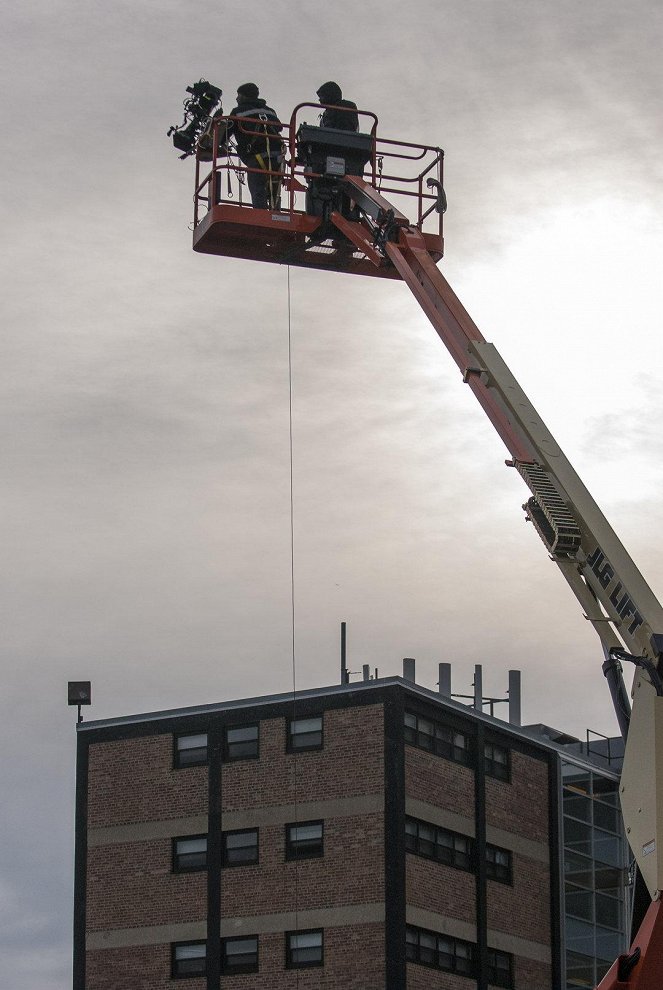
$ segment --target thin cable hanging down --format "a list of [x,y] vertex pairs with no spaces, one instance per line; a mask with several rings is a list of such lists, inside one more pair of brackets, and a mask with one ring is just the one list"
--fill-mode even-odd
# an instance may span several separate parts
[[287,304],[288,326],[288,352],[289,408],[289,488],[290,510],[290,577],[291,599],[291,642],[292,666],[293,704],[295,700],[296,690],[296,661],[295,638],[295,589],[294,566],[294,538],[293,451],[293,400],[292,363],[291,313],[290,266],[287,266]]
[[[289,418],[289,488],[290,510],[290,579],[291,601],[291,645],[292,667],[292,720],[295,721],[297,715],[296,694],[297,689],[296,668],[295,613],[294,533],[293,432],[293,391],[292,358],[291,303],[290,266],[287,266],[287,306],[288,328],[288,364],[289,400],[288,404]],[[293,754],[293,797],[295,822],[299,822],[298,807],[298,753],[296,749]],[[298,881],[299,863],[297,858],[294,863],[294,894],[295,932],[299,932],[298,909]],[[299,987],[299,972],[295,969],[295,986]]]

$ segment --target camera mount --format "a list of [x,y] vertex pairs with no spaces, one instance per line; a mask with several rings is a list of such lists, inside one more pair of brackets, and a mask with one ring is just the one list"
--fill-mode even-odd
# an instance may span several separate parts
[[203,79],[186,88],[186,92],[192,95],[184,101],[184,119],[181,125],[171,125],[166,136],[172,136],[174,147],[184,153],[179,157],[183,159],[195,153],[198,138],[210,124],[213,112],[221,100],[222,90]]

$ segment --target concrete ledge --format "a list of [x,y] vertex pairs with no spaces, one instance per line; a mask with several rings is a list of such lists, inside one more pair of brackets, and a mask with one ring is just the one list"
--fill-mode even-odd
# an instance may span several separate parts
[[[471,837],[475,837],[475,823],[473,818],[463,816],[416,799],[406,798],[406,814]],[[549,863],[550,857],[548,844],[531,840],[514,833],[486,824],[486,836],[488,842],[545,864]]]
[[352,926],[364,924],[385,924],[385,906],[383,901],[368,904],[302,911],[250,917],[232,918],[223,918],[221,922],[221,936],[226,937],[234,935],[272,933],[298,929]]
[[[225,813],[222,818],[222,829],[227,830],[283,824],[297,820],[326,819],[384,813],[384,793],[379,793],[344,799],[318,801],[258,808]],[[176,819],[159,820],[105,827],[92,827],[88,833],[88,844],[89,848],[119,843],[147,841],[182,835],[207,833],[208,823],[206,814]]]
[[515,955],[550,965],[552,961],[551,947],[543,944],[525,939],[492,929],[488,929],[487,935],[489,947],[508,952]]
[[[477,939],[476,927],[472,924],[438,914],[432,911],[417,908],[407,907],[407,924],[475,943]],[[489,947],[510,953],[514,955],[550,965],[552,960],[550,946],[494,930],[488,929],[487,937]]]
[[548,846],[544,843],[534,841],[491,825],[486,825],[486,838],[489,843],[509,849],[513,852],[549,866],[550,856]]
[[426,821],[437,826],[449,829],[470,837],[475,838],[475,823],[474,818],[466,817],[417,799],[406,797],[405,810],[407,815]]
[[[340,927],[366,924],[385,924],[385,908],[384,901],[366,904],[332,908],[222,919],[220,937],[226,937],[235,935],[275,933],[298,929]],[[86,940],[87,951],[165,944],[176,941],[205,940],[207,936],[206,920],[190,923],[111,930],[88,933]]]
[[90,951],[162,944],[178,941],[205,940],[207,936],[207,922],[203,921],[167,925],[111,930],[88,933],[86,939],[86,949]]
[[432,911],[408,906],[406,914],[406,924],[426,929],[470,942],[476,943],[477,939],[476,925],[457,919],[444,916]]
[[224,813],[222,817],[222,826],[225,830],[264,825],[283,824],[289,822],[357,816],[379,813],[384,813],[384,792],[374,794],[342,799],[325,800],[267,807]]
[[92,848],[112,844],[146,841],[182,835],[206,833],[208,829],[208,820],[207,815],[199,815],[184,818],[145,822],[115,826],[90,828],[88,834],[88,847]]

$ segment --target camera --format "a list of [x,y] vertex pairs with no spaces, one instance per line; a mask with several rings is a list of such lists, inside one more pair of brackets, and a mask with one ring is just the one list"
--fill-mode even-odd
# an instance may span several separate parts
[[195,153],[197,140],[209,124],[212,113],[221,100],[222,90],[206,80],[202,79],[186,88],[186,92],[192,95],[184,100],[184,119],[181,125],[171,125],[166,136],[172,136],[174,147],[184,153],[179,157],[183,159]]

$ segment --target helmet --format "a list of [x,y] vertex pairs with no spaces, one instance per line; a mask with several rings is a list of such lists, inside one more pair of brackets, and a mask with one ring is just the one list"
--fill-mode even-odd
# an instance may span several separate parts
[[336,82],[328,81],[323,84],[317,91],[317,95],[321,103],[328,104],[338,104],[342,97],[342,92],[340,87]]

